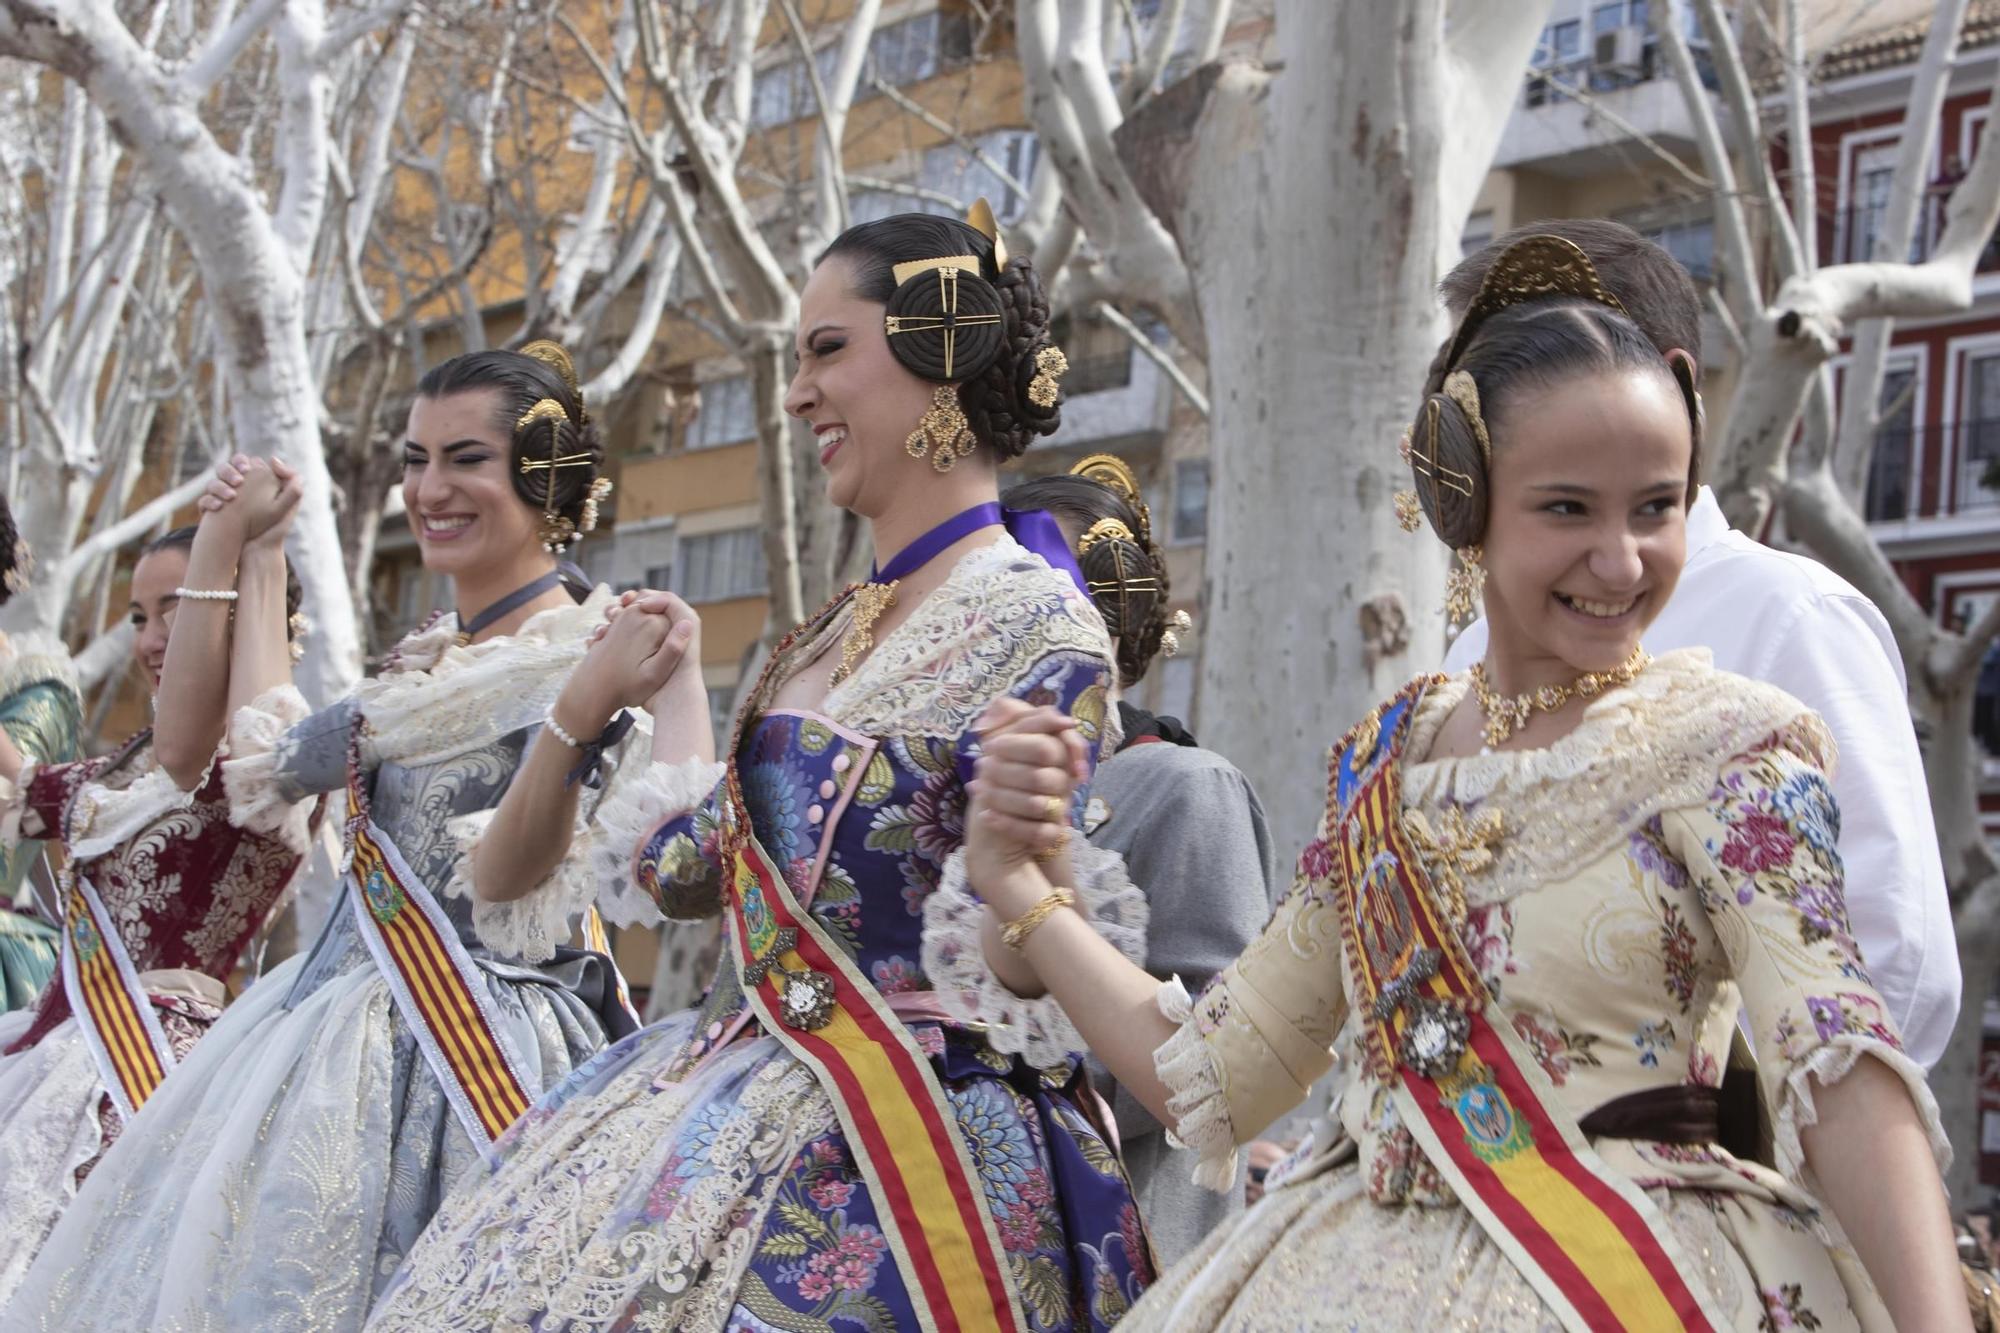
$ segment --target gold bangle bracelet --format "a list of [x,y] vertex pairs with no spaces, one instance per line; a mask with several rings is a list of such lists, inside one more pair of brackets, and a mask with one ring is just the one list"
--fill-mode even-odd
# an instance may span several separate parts
[[1070,888],[1054,887],[1018,919],[1004,924],[1001,933],[1002,942],[1011,950],[1020,953],[1028,936],[1057,911],[1076,904],[1076,895]]

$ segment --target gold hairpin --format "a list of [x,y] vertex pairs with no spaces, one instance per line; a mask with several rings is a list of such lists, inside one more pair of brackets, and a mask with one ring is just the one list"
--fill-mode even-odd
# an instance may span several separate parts
[[1027,397],[1032,404],[1045,409],[1054,407],[1059,398],[1059,380],[1069,369],[1067,358],[1058,346],[1050,345],[1037,352],[1035,358],[1036,373],[1028,386]]
[[1586,252],[1566,238],[1546,234],[1527,237],[1512,245],[1494,261],[1452,339],[1444,364],[1455,367],[1477,328],[1494,315],[1514,305],[1549,297],[1568,296],[1591,301],[1623,314],[1623,304],[1605,287]]
[[1469,499],[1475,495],[1474,487],[1475,477],[1443,465],[1438,458],[1438,432],[1440,407],[1434,397],[1425,405],[1429,415],[1429,454],[1427,458],[1420,452],[1413,452],[1411,463],[1413,472],[1431,481],[1435,500],[1438,486],[1442,484]]
[[898,287],[927,270],[950,268],[969,272],[975,275],[980,275],[980,262],[976,257],[969,255],[955,255],[930,259],[906,261],[893,266],[892,272]]

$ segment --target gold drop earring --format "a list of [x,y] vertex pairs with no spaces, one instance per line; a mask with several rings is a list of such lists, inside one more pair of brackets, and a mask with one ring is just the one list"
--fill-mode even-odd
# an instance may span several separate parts
[[1470,622],[1476,617],[1478,604],[1487,575],[1482,563],[1483,550],[1479,545],[1460,547],[1455,554],[1459,566],[1448,573],[1446,583],[1445,613],[1449,624],[1455,627]]
[[949,472],[957,460],[970,454],[976,442],[960,403],[956,385],[941,382],[934,390],[932,402],[906,440],[906,450],[913,458],[922,458],[929,454],[933,466],[938,473]]

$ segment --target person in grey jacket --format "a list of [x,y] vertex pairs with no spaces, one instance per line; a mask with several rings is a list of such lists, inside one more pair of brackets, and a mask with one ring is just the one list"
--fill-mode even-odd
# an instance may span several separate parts
[[[1254,940],[1268,918],[1280,880],[1263,808],[1245,776],[1225,758],[1201,747],[1177,719],[1154,716],[1120,698],[1121,748],[1097,768],[1083,825],[1090,844],[1122,855],[1131,879],[1150,900],[1146,969],[1162,978],[1176,974],[1193,994]],[[1094,455],[1069,474],[1024,481],[1003,498],[1008,507],[1049,511],[1074,547],[1091,593],[1113,639],[1120,692],[1137,685],[1160,652],[1172,656],[1185,613],[1169,614],[1167,566],[1150,532],[1150,515],[1127,466],[1111,455]],[[1194,1153],[1171,1145],[1165,1128],[1092,1059],[1091,1077],[1111,1105],[1136,1198],[1161,1264],[1170,1265],[1196,1246],[1214,1226],[1244,1207],[1243,1181],[1221,1195],[1193,1183]]]

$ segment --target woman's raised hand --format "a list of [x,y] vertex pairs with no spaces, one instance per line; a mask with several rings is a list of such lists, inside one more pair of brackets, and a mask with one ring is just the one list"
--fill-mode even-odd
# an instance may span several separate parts
[[302,496],[302,487],[294,470],[279,460],[239,454],[216,465],[216,474],[196,503],[206,522],[217,522],[233,526],[244,545],[280,545]]

